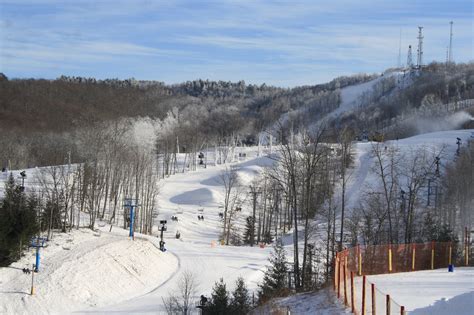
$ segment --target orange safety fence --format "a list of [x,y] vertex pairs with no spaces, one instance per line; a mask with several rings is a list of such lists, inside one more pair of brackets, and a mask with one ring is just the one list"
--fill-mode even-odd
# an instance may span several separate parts
[[376,288],[375,284],[368,281],[365,276],[372,275],[427,270],[447,267],[455,262],[465,266],[469,264],[469,242],[463,242],[462,248],[457,248],[454,242],[430,242],[426,243],[379,245],[360,245],[338,252],[334,260],[334,287],[337,297],[355,314],[406,314],[404,306],[400,305],[386,292],[382,292]]

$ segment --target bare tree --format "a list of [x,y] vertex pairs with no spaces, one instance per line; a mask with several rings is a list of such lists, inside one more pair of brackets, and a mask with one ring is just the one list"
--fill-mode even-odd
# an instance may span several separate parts
[[173,315],[178,314],[186,315],[191,314],[193,309],[194,309],[193,300],[196,296],[196,293],[198,289],[198,284],[196,280],[196,275],[188,270],[184,270],[178,282],[176,291],[169,294],[168,298],[163,298],[163,303],[165,307],[167,314]]
[[228,246],[230,235],[231,225],[231,221],[236,213],[236,208],[240,206],[242,202],[241,198],[243,192],[243,188],[240,184],[236,168],[234,167],[227,168],[223,171],[222,171],[219,177],[220,182],[223,184],[224,192],[224,198],[223,229],[222,238]]

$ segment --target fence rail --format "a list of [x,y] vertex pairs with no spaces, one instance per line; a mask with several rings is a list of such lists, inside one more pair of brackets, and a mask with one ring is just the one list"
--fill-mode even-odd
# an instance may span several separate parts
[[452,242],[438,242],[403,244],[373,245],[360,245],[338,252],[334,260],[334,272],[333,277],[334,289],[338,298],[355,314],[365,315],[370,314],[398,314],[405,315],[406,311],[404,306],[397,303],[395,299],[386,292],[381,291],[365,277],[372,275],[437,269],[447,267],[453,263],[467,266],[473,263],[469,260],[471,241],[467,228],[461,246]]

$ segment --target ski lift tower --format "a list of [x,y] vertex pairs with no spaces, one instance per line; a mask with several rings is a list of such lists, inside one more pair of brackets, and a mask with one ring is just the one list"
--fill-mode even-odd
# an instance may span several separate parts
[[22,185],[20,186],[20,190],[23,192],[25,189],[24,183],[26,176],[27,178],[26,171],[22,170],[24,171],[20,172],[21,179],[22,181]]
[[133,241],[134,239],[134,209],[139,206],[138,203],[138,199],[129,198],[125,198],[124,202],[124,206],[125,208],[129,208],[129,236]]
[[164,248],[165,243],[163,239],[163,232],[167,230],[166,223],[168,222],[165,220],[160,220],[161,227],[160,228],[160,249],[163,253],[164,252],[166,251],[165,246]]
[[42,237],[33,237],[31,240],[30,246],[36,248],[36,259],[35,263],[34,272],[39,272],[40,260],[40,248],[45,247],[46,238]]

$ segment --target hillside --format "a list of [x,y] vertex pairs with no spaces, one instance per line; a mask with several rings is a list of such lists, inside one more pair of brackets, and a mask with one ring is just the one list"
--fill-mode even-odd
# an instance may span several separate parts
[[[107,313],[151,313],[163,310],[162,300],[175,290],[179,278],[184,271],[193,271],[199,284],[194,300],[201,294],[209,295],[216,280],[223,276],[231,289],[236,278],[243,275],[250,290],[256,290],[268,263],[269,247],[264,248],[244,246],[222,246],[217,243],[223,222],[219,216],[224,199],[224,187],[219,177],[228,166],[218,165],[172,176],[161,181],[161,188],[158,200],[159,206],[157,220],[166,219],[168,228],[164,233],[167,251],[163,253],[157,250],[158,242],[156,225],[151,236],[138,235],[134,242],[128,239],[126,230],[115,227],[110,233],[108,223],[100,221],[97,232],[83,229],[66,234],[56,234],[50,244],[42,253],[42,268],[37,277],[37,296],[28,296],[29,277],[21,275],[21,269],[33,261],[32,251],[8,268],[0,268],[1,287],[0,300],[5,312],[20,314],[34,309],[37,313],[45,314],[62,312]],[[427,134],[385,143],[389,146],[394,146],[404,153],[408,153],[415,148],[423,146],[434,152],[443,151],[442,164],[446,166],[455,158],[456,145],[454,140],[459,136],[465,144],[471,139],[474,130],[461,130]],[[375,143],[354,143],[356,157],[347,191],[347,209],[357,208],[364,190],[376,181],[373,166],[373,158],[370,152]],[[317,309],[331,314],[344,311],[325,289],[316,293],[306,294],[275,300],[275,304],[301,314]],[[263,172],[264,168],[273,164],[275,159],[269,157],[269,148],[262,149],[263,156],[258,156],[259,148],[239,148],[247,157],[240,157],[232,164],[242,184],[248,186]],[[313,233],[311,241],[324,247],[324,225],[318,215],[315,222],[318,227],[317,233]],[[243,219],[251,213],[251,203],[247,201],[234,220],[241,232]],[[37,169],[27,170],[28,187],[34,186],[40,173]],[[293,250],[292,231],[284,237],[288,257],[292,256]],[[420,299],[412,308],[420,308],[430,305],[432,298],[422,303]],[[81,219],[86,226],[89,217],[85,212]],[[446,294],[438,292],[439,296],[449,298],[457,293]],[[182,238],[175,240],[174,235],[179,229]],[[203,221],[196,220],[198,215],[206,217]],[[177,222],[171,220],[172,215],[179,217]],[[304,241],[301,237],[299,244],[302,248]],[[275,147],[273,152],[279,152],[279,148]],[[390,277],[385,277],[383,281],[389,281]]]
[[[474,64],[458,64],[448,71],[441,65],[433,63],[420,72],[386,72],[385,76],[363,75],[337,78],[326,84],[285,89],[262,85],[246,85],[243,81],[236,83],[198,80],[169,86],[161,82],[129,80],[97,80],[89,78],[62,77],[56,80],[9,79],[4,76],[0,83],[0,128],[4,136],[0,141],[1,146],[10,150],[9,156],[0,153],[0,163],[5,167],[19,168],[63,163],[67,157],[65,152],[70,151],[72,162],[84,162],[83,149],[77,141],[85,129],[95,128],[102,133],[105,126],[129,119],[146,117],[163,122],[170,114],[179,117],[181,127],[187,125],[202,142],[219,142],[230,134],[238,140],[254,145],[260,132],[274,128],[286,130],[293,128],[295,133],[324,120],[325,125],[339,129],[346,125],[357,135],[367,133],[371,135],[382,134],[392,139],[413,135],[419,132],[410,119],[429,119],[455,113],[461,110],[473,111]],[[278,129],[273,134],[277,141],[284,142],[288,139],[278,137]],[[181,134],[190,132],[181,128]],[[65,149],[58,150],[58,144]],[[188,147],[192,143],[182,143]],[[180,137],[186,140],[187,134]]]

